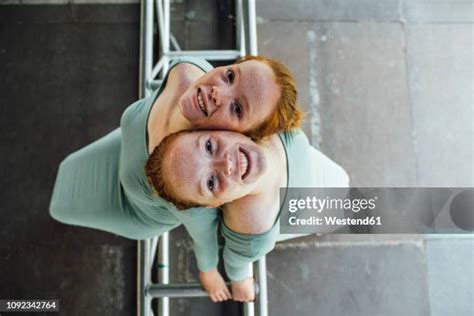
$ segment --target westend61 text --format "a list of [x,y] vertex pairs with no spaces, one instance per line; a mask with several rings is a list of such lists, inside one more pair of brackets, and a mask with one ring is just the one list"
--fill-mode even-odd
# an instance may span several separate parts
[[310,216],[312,217],[302,219],[295,217],[289,217],[289,224],[293,226],[319,226],[323,225],[330,226],[352,225],[350,226],[359,225],[364,225],[377,226],[381,225],[381,216],[375,217],[357,218],[350,218],[348,217],[344,218],[340,218],[333,216],[326,216],[322,218],[318,217]]

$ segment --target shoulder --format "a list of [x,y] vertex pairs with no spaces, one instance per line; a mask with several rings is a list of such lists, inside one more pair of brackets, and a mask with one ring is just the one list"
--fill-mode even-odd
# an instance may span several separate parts
[[197,79],[202,76],[207,72],[212,70],[213,66],[208,62],[205,59],[189,57],[183,57],[173,61],[170,65],[170,69],[167,78],[168,83],[166,85],[165,89],[170,85],[174,85],[174,88],[182,88],[186,89],[191,83]]
[[198,78],[205,74],[205,73],[202,69],[195,65],[190,63],[183,62],[178,64],[172,68],[169,74],[169,78],[168,79],[169,83],[180,85],[188,85],[194,81]]
[[311,146],[309,150],[309,154],[308,156],[314,165],[315,167],[315,172],[313,176],[315,182],[317,182],[317,186],[326,187],[348,187],[350,182],[350,178],[348,174],[344,168],[335,161],[330,158],[320,151],[315,148]]
[[290,178],[289,187],[345,187],[349,185],[349,176],[342,166],[311,145],[305,133],[301,129],[297,129],[292,132],[279,134],[285,147],[288,156],[289,178]]
[[202,74],[206,73],[199,67],[192,63],[186,62],[180,62],[173,67],[170,73],[170,75],[175,74],[184,75],[189,72],[197,72],[201,74]]
[[224,208],[224,220],[226,225],[235,232],[242,234],[262,234],[268,231],[272,228],[276,218],[278,216],[279,202],[273,194],[261,194],[257,196],[247,196],[227,204]]
[[298,128],[287,132],[281,132],[278,134],[283,143],[283,144],[287,149],[298,148],[307,148],[310,144],[305,132]]

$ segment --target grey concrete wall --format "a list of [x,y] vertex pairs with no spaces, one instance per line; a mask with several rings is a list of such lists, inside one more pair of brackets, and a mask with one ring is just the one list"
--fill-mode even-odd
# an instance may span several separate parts
[[310,116],[304,128],[311,137],[312,142],[349,170],[352,186],[473,186],[473,105],[472,2],[468,1],[306,1],[263,1],[257,1],[259,52],[277,57],[288,64],[295,74],[300,91],[300,101]]
[[429,281],[429,294],[431,305],[431,315],[435,316],[448,315],[470,315],[474,314],[474,274],[473,270],[474,264],[474,242],[472,238],[466,238],[466,236],[450,236],[442,238],[435,238],[435,236],[428,237],[425,243],[427,268]]
[[136,309],[136,242],[95,230],[64,225],[53,220],[48,213],[50,198],[59,163],[70,153],[97,139],[118,126],[122,111],[137,98],[139,9],[136,5],[94,7],[46,6],[0,6],[0,121],[1,131],[0,142],[1,190],[0,215],[2,227],[0,231],[0,299],[59,299],[60,315],[131,315]]
[[330,242],[324,239],[316,241],[309,239],[293,242],[280,243],[267,259],[269,287],[270,315],[280,316],[289,315],[429,315],[430,307],[427,290],[428,278],[425,267],[425,251],[421,240],[384,241],[356,240],[350,236],[348,238]]
[[[349,172],[352,186],[474,186],[473,107],[473,14],[471,1],[406,1],[402,0],[326,1],[257,0],[259,53],[275,57],[287,63],[296,76],[302,105],[310,115],[303,128],[313,144],[343,166]],[[400,235],[335,235],[320,237],[308,237],[282,243],[267,257],[271,315],[472,315],[474,243],[472,237],[459,241],[442,236],[437,239],[426,239],[422,236]]]

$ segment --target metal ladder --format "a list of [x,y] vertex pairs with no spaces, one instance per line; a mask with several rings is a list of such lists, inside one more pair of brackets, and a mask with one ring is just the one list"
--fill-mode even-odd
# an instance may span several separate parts
[[[236,50],[214,50],[182,51],[170,30],[170,0],[141,0],[140,67],[140,98],[149,96],[160,84],[169,67],[171,61],[182,56],[190,56],[210,60],[231,61],[245,55],[257,55],[256,22],[255,0],[235,0],[236,20]],[[182,297],[203,297],[208,295],[202,290],[199,283],[185,284],[169,284],[169,233],[160,236],[161,240],[158,244],[158,237],[138,242],[137,316],[153,316],[151,301],[154,297],[159,299],[158,310],[158,316],[169,316],[169,298]],[[244,303],[244,316],[268,316],[268,309],[265,256],[256,263],[255,279],[257,291],[255,303]],[[154,12],[156,11],[160,43],[159,61],[153,66]],[[156,255],[158,247],[158,275],[159,283],[151,283],[152,268]],[[250,270],[253,275],[253,264],[250,264]],[[174,49],[169,48],[171,43]]]

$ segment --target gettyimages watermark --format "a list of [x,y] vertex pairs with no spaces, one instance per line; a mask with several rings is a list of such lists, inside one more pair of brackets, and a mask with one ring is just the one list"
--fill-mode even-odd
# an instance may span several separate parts
[[474,230],[474,188],[290,188],[286,189],[282,188],[280,192],[280,201],[282,206],[280,218],[280,233],[284,234],[345,233],[385,234],[472,234]]

